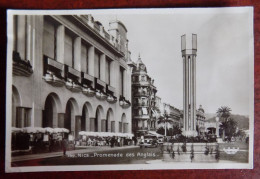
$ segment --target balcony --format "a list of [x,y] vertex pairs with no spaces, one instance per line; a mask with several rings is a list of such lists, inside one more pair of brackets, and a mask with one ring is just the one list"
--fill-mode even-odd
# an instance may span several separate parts
[[115,88],[109,85],[107,85],[106,91],[108,95],[107,100],[109,103],[113,104],[117,102],[117,97],[114,96],[115,90]]
[[149,93],[147,92],[141,91],[143,92],[134,92],[134,96],[143,96],[148,97],[149,95]]
[[44,56],[44,74],[43,79],[48,83],[54,86],[59,87],[63,86],[65,83],[61,74],[63,70],[63,64],[60,63],[48,57]]
[[72,91],[73,92],[80,92],[82,89],[79,82],[80,74],[80,72],[71,67],[70,67],[66,65],[65,66],[65,74],[66,84],[66,88]]
[[97,30],[95,31],[100,32],[100,27],[97,22],[94,22],[94,30]]
[[85,73],[82,72],[82,74],[81,78],[83,87],[82,90],[83,94],[87,95],[87,96],[91,97],[95,96],[96,91],[95,90],[93,87],[94,77]]
[[96,92],[96,98],[100,100],[104,100],[108,97],[107,96],[102,90],[97,89]]
[[150,86],[150,83],[148,81],[144,81],[138,80],[140,81],[133,81],[133,85],[138,86]]
[[92,87],[83,87],[82,89],[82,93],[86,95],[87,96],[91,97],[95,96],[96,92],[95,91]]
[[105,38],[107,41],[110,41],[110,37],[109,32],[108,34],[105,30],[104,32]]
[[131,106],[131,105],[130,101],[125,99],[125,97],[121,96],[120,95],[119,104],[122,108],[127,108]]
[[108,95],[107,99],[107,103],[108,102],[112,104],[116,103],[117,102],[117,98],[114,96]]
[[19,53],[15,51],[13,51],[13,75],[19,76],[23,76],[28,77],[33,73],[32,67],[30,63],[30,61],[28,61],[22,60]]
[[136,105],[139,106],[145,107],[148,106],[148,102],[137,102]]
[[71,79],[68,78],[66,82],[66,88],[72,91],[73,92],[80,92],[81,90],[81,86],[76,82]]

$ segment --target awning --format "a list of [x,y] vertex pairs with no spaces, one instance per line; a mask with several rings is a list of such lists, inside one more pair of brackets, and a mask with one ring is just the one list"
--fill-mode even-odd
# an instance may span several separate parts
[[143,115],[148,115],[148,113],[147,108],[143,107],[142,108]]
[[160,113],[159,115],[158,112],[155,110],[151,109],[153,114],[153,117],[158,118],[160,117]]
[[163,135],[159,134],[154,131],[148,131],[149,134],[154,135],[157,137],[163,137]]
[[90,136],[105,137],[112,137],[114,136],[119,137],[123,137],[132,138],[134,135],[130,133],[121,133],[105,132],[95,132],[85,131],[81,131],[80,130],[79,135],[86,136]]

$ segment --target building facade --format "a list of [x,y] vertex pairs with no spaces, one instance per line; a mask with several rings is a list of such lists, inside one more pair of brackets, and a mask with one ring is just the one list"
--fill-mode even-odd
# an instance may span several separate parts
[[200,105],[199,108],[196,113],[196,129],[198,133],[198,135],[202,136],[205,135],[206,130],[205,123],[205,112],[203,108],[202,109],[202,105]]
[[130,58],[128,49],[127,30],[121,21],[114,21],[110,23],[109,34],[104,28],[101,23],[97,21],[90,15],[46,15],[42,16],[26,15],[16,15],[13,20],[14,29],[13,34],[14,39],[13,52],[12,107],[12,126],[20,128],[31,126],[38,127],[67,128],[73,136],[78,136],[78,131],[116,132],[131,133],[131,80],[131,71],[127,63]]
[[170,122],[171,121],[168,126],[168,128],[173,128],[174,126],[178,126],[180,129],[183,125],[181,118],[181,114],[180,110],[169,104],[164,103],[165,112],[166,111],[167,111],[169,118]]
[[139,57],[135,65],[133,65],[132,74],[132,101],[133,105],[132,110],[132,129],[135,134],[152,130],[156,130],[156,105],[156,94],[157,90],[155,86],[154,85],[154,80],[148,75],[146,67],[139,55]]

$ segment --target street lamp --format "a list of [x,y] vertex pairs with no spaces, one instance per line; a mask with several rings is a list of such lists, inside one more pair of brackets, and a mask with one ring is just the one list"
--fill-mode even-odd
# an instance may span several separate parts
[[217,115],[216,120],[216,133],[218,139],[219,137],[219,117]]

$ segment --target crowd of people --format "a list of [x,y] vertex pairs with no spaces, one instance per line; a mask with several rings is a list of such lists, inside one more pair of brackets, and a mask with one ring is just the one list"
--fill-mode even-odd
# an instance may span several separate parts
[[126,145],[133,145],[131,144],[135,143],[133,139],[130,139],[126,137],[122,137],[116,136],[108,137],[90,136],[81,136],[81,137],[77,142],[76,140],[76,145],[79,146],[112,146],[110,147],[118,146],[118,147]]

